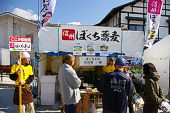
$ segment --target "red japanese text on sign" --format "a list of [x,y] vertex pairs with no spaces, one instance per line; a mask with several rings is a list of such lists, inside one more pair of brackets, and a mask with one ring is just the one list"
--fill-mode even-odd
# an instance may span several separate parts
[[160,14],[162,7],[162,5],[163,1],[161,0],[149,0],[148,3],[148,13],[155,14]]
[[31,42],[31,38],[25,37],[10,37],[10,42]]
[[73,29],[63,29],[62,32],[62,40],[75,40],[75,30]]

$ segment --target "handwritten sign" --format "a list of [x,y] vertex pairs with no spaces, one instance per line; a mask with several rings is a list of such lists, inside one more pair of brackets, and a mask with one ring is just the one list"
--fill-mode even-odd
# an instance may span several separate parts
[[94,56],[90,57],[88,56],[86,57],[80,57],[80,66],[102,66],[107,65],[107,57],[92,57]]
[[31,51],[31,38],[27,37],[14,37],[10,36],[9,39],[9,45],[10,51]]

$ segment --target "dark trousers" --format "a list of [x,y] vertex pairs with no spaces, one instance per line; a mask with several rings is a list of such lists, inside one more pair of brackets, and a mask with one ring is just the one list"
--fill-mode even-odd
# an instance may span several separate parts
[[158,113],[158,105],[156,104],[146,104],[145,102],[143,109],[143,113]]
[[103,109],[103,113],[117,113],[115,112],[108,111],[104,109]]
[[131,101],[128,105],[129,109],[129,113],[134,113],[133,105]]
[[71,104],[69,105],[65,105],[65,113],[77,113],[77,104]]

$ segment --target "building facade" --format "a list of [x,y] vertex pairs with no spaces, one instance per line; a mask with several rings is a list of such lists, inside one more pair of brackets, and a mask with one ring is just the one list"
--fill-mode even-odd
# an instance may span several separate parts
[[[32,60],[35,55],[35,53],[37,50],[38,43],[37,45],[38,33],[37,26],[38,24],[34,22],[23,18],[8,12],[4,12],[6,13],[0,14],[0,44],[0,48],[9,49],[9,36],[16,36],[27,37],[31,37],[31,47],[32,45],[31,52],[31,59],[32,57]],[[16,62],[16,60],[18,56],[18,52],[10,52],[10,57],[9,57],[11,62],[10,63],[11,65]],[[3,53],[2,54],[3,56]]]
[[[146,24],[147,10],[147,1],[149,0],[133,0],[133,1],[118,7],[112,9],[105,17],[100,23],[96,24],[97,25],[102,26],[119,27],[125,28],[129,30],[141,31],[145,31]],[[158,41],[166,36],[170,34],[170,0],[163,0],[163,6],[161,16],[160,25],[157,37],[156,36],[156,41]]]

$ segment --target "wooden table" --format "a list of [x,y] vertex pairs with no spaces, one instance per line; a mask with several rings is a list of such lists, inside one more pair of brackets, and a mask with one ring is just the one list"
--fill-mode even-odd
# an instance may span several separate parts
[[89,102],[90,94],[88,93],[81,93],[81,99],[78,104],[77,107],[77,113],[89,113],[88,108],[89,110]]
[[[81,93],[81,99],[77,105],[77,113],[89,113],[89,102],[92,100],[93,100],[95,105],[97,104],[95,103],[98,103],[98,99],[99,97],[98,96],[102,94],[101,93],[97,91],[95,92],[87,92]],[[62,102],[62,106],[63,110],[62,108],[62,113],[64,112],[64,106]],[[94,98],[93,99],[90,99],[90,96],[94,96]],[[95,97],[97,96],[97,102],[96,101]]]
[[[95,92],[91,92],[81,93],[81,99],[78,104],[77,107],[77,113],[89,113],[88,108],[89,110],[89,102],[90,100],[95,101],[94,102],[95,106],[99,101],[99,98],[98,100],[100,93],[101,95],[101,93],[97,91]],[[94,96],[93,97],[91,100],[90,98],[90,96]],[[96,100],[96,96],[97,98],[97,103]]]

